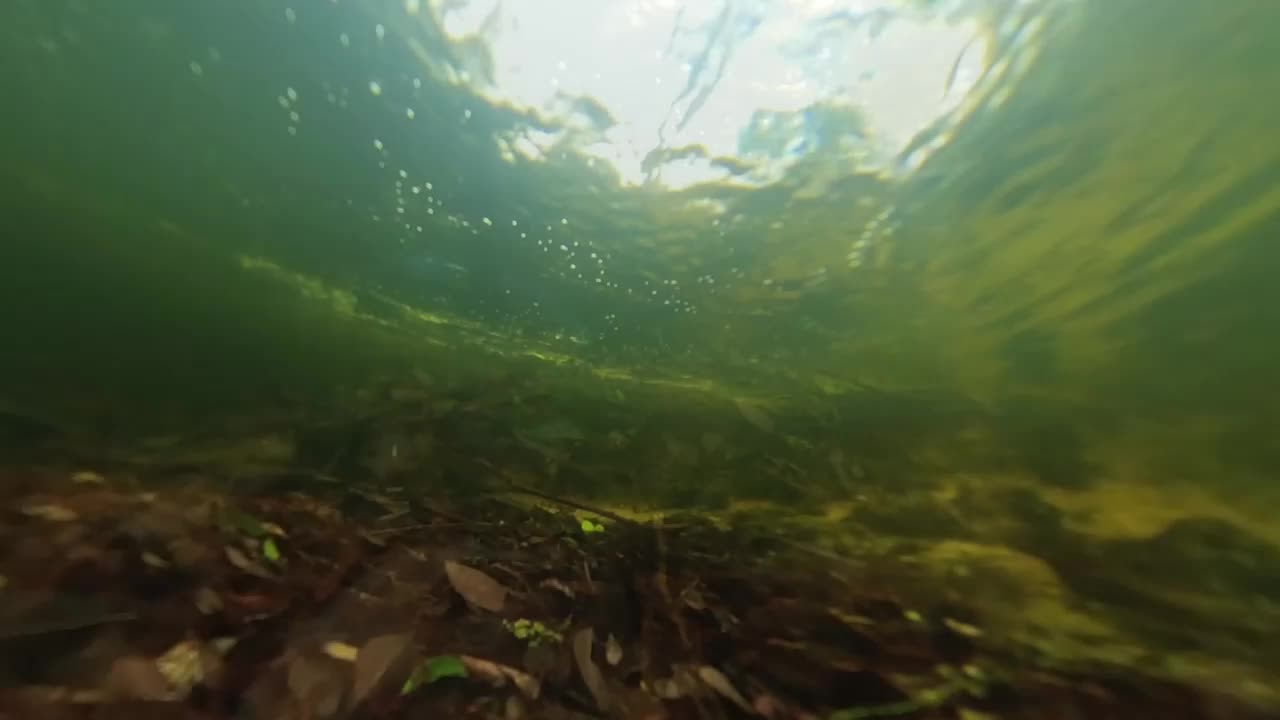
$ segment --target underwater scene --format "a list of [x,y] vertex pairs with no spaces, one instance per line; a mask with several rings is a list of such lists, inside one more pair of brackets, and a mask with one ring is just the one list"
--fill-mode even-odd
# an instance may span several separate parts
[[1250,0],[5,0],[0,18],[0,720],[81,718],[826,720],[1251,719],[1280,718],[1280,65],[1280,2]]

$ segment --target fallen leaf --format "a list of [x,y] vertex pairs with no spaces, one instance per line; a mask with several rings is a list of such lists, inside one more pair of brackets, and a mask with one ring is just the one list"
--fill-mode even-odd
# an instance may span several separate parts
[[675,669],[671,678],[663,678],[653,681],[651,689],[655,695],[665,700],[674,700],[686,697],[692,694],[698,687],[697,679],[683,667]]
[[218,612],[222,610],[224,606],[222,599],[216,592],[209,587],[205,586],[197,589],[194,596],[194,601],[197,608],[202,615],[210,615]]
[[671,716],[662,700],[646,689],[622,685],[614,688],[611,716],[631,720],[668,720]]
[[589,627],[578,630],[573,637],[573,652],[581,675],[585,684],[601,710],[607,709],[610,704],[610,695],[603,676],[598,667],[591,658],[594,639],[594,630]]
[[113,695],[121,698],[151,701],[174,701],[180,698],[153,660],[138,656],[127,656],[114,659],[106,679],[106,689]]
[[211,650],[220,655],[226,655],[238,642],[238,638],[227,636],[212,639],[209,644]]
[[560,592],[570,599],[575,599],[575,594],[573,590],[557,578],[547,578],[540,583],[540,587],[556,590]]
[[764,410],[754,403],[737,398],[735,398],[734,403],[740,414],[752,425],[758,429],[767,432],[773,432],[774,426],[772,417]]
[[355,664],[352,699],[353,703],[359,703],[373,690],[392,665],[402,657],[410,642],[410,636],[403,634],[390,634],[373,638],[364,644],[357,653]]
[[101,474],[91,471],[81,471],[73,473],[71,477],[73,483],[80,484],[86,484],[101,485],[105,483],[105,479]]
[[290,662],[287,675],[287,682],[290,693],[309,713],[321,718],[333,716],[340,710],[345,681],[341,674],[334,667],[304,655],[297,655]]
[[467,668],[457,656],[446,655],[427,658],[414,670],[401,688],[401,694],[405,695],[412,692],[422,685],[430,684],[447,677],[468,677]]
[[749,714],[754,714],[756,709],[743,697],[724,674],[714,667],[704,665],[697,668],[697,675],[702,682]]
[[469,604],[491,612],[500,612],[505,604],[505,599],[510,590],[487,574],[456,562],[446,560],[445,565],[446,574],[452,586]]
[[280,564],[282,560],[282,556],[274,538],[268,537],[262,541],[261,547],[263,556],[269,561],[276,564]]
[[198,641],[186,640],[176,644],[155,660],[155,666],[171,687],[179,698],[185,698],[195,686],[204,681],[206,673],[203,648]]
[[607,637],[606,646],[606,660],[610,666],[616,666],[622,660],[623,654],[623,650],[620,644],[611,632]]
[[268,579],[273,578],[273,575],[263,566],[247,557],[244,553],[234,546],[225,546],[225,554],[228,560],[233,566],[242,571],[255,576]]
[[79,516],[73,511],[60,505],[50,504],[34,504],[23,507],[22,511],[25,515],[55,522],[68,522],[76,520]]
[[466,668],[469,674],[488,680],[496,686],[501,687],[508,681],[512,682],[525,696],[531,699],[537,699],[540,693],[541,685],[540,681],[531,675],[517,669],[472,656],[463,655],[459,658]]
[[983,632],[981,629],[973,625],[949,618],[944,618],[943,623],[950,629],[960,635],[971,638],[976,638],[982,636]]
[[158,569],[164,569],[169,567],[170,563],[163,558],[151,552],[143,552],[141,558],[145,565]]
[[347,662],[355,662],[357,658],[359,650],[357,647],[346,643],[334,641],[324,643],[322,650],[325,654],[335,659]]

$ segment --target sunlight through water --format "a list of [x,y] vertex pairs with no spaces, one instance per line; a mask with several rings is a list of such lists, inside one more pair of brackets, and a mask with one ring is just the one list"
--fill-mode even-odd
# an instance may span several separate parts
[[[531,113],[559,129],[553,132],[529,131],[516,141],[526,157],[538,157],[569,140],[578,153],[612,167],[626,185],[655,184],[673,190],[713,181],[755,186],[776,182],[802,158],[823,153],[846,173],[876,171],[893,178],[919,166],[940,143],[938,139],[904,156],[923,130],[941,138],[975,106],[970,100],[992,68],[997,37],[984,27],[989,15],[969,8],[911,7],[886,0],[721,1],[629,0],[625,2],[563,1],[551,12],[542,2],[483,0],[452,2],[433,1],[429,9],[454,45],[483,49],[480,60],[449,73],[454,82],[467,85],[490,102]],[[405,6],[417,15],[417,3]]]

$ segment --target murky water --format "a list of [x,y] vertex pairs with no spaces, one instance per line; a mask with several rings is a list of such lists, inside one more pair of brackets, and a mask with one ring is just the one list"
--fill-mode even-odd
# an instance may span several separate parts
[[[1279,658],[1250,644],[1280,634],[1280,498],[1274,278],[1280,267],[1280,144],[1275,138],[1279,6],[1265,1],[1144,3],[1061,0],[598,1],[284,0],[204,3],[11,0],[0,13],[0,149],[5,241],[0,249],[0,300],[7,333],[0,359],[0,409],[19,426],[53,427],[108,444],[261,416],[396,377],[502,392],[519,375],[521,400],[449,441],[481,456],[494,434],[508,433],[578,472],[551,485],[639,502],[724,504],[745,499],[793,500],[887,535],[993,541],[1048,560],[1058,578],[1091,602],[1111,603],[1120,627],[1157,607],[1185,633],[1148,632],[1142,641],[1267,666]],[[379,467],[400,467],[400,439],[381,444]],[[1045,620],[1081,630],[1071,613]]]

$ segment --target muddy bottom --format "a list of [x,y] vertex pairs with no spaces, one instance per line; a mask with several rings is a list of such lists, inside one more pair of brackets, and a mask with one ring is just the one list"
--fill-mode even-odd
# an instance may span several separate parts
[[304,720],[334,718],[831,718],[1245,718],[1265,716],[1203,687],[1193,688],[1107,665],[1047,666],[1030,653],[993,639],[991,619],[939,592],[935,599],[895,587],[893,567],[848,562],[769,531],[731,527],[695,513],[639,522],[549,496],[419,497],[395,488],[360,487],[308,477],[230,495],[216,483],[181,476],[146,482],[85,472],[6,471],[0,480],[0,718],[224,718]]

